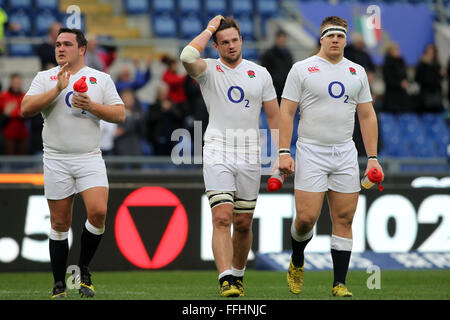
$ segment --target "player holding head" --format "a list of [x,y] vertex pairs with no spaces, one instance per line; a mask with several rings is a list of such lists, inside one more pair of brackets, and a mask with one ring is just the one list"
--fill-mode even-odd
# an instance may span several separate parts
[[[50,259],[55,283],[52,296],[54,298],[67,296],[65,282],[66,265],[69,248],[68,238],[72,217],[72,208],[75,194],[80,193],[87,211],[87,219],[81,235],[81,250],[79,260],[81,275],[80,294],[89,297],[95,295],[88,267],[102,237],[104,230],[108,197],[108,183],[105,165],[99,148],[100,142],[100,119],[110,122],[120,123],[125,121],[125,112],[123,104],[109,75],[88,67],[84,63],[87,42],[81,30],[75,29],[61,28],[56,41],[55,53],[58,66],[38,73],[32,83],[21,104],[21,114],[27,118],[41,112],[44,119],[43,133],[44,189],[50,211],[51,228],[49,238]],[[84,88],[87,92],[74,93],[74,83],[81,80],[82,76],[86,77]]]
[[331,249],[334,271],[332,296],[353,296],[345,286],[345,282],[352,248],[352,231],[351,227],[360,191],[358,157],[352,137],[354,126],[355,110],[358,114],[363,139],[368,158],[365,175],[372,169],[383,170],[377,160],[377,148],[378,132],[376,115],[374,111],[367,77],[363,67],[350,61],[343,57],[344,49],[346,45],[347,25],[346,20],[335,16],[324,18],[321,27],[320,50],[318,54],[294,64],[288,76],[282,96],[280,115],[280,149],[289,148],[292,136],[293,118],[299,105],[300,117],[295,163],[289,153],[280,154],[279,168],[282,173],[291,174],[295,171],[295,191],[296,215],[291,228],[292,252],[291,262],[287,276],[290,291],[298,295],[301,291],[303,281],[304,249],[313,236],[313,228],[319,216],[325,194],[328,200],[332,224]]
[[[260,185],[261,167],[259,149],[259,119],[262,106],[267,116],[270,129],[277,129],[279,108],[271,77],[266,69],[242,58],[242,38],[237,22],[231,17],[216,16],[209,23],[207,28],[196,37],[183,49],[180,58],[189,75],[198,81],[209,113],[209,123],[204,136],[203,169],[205,188],[212,210],[212,221],[213,225],[212,248],[219,275],[220,291],[222,296],[231,297],[244,295],[243,279],[249,251],[252,243],[252,220]],[[203,59],[199,57],[212,36],[214,48],[219,52],[219,59]],[[233,224],[233,234],[230,233]]]

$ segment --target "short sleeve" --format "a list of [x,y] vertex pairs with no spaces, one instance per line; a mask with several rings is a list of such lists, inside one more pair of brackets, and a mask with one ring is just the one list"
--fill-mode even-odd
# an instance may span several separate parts
[[264,77],[263,98],[262,97],[263,102],[270,101],[277,98],[276,92],[274,87],[273,84],[272,78],[270,74],[266,69],[265,72],[266,76]]
[[45,85],[42,73],[40,71],[33,79],[29,89],[26,94],[27,95],[37,95],[45,93]]
[[283,98],[293,101],[298,102],[300,102],[301,94],[301,87],[300,76],[298,70],[295,65],[294,65],[288,74],[285,85],[283,90],[282,97]]
[[367,75],[365,71],[363,69],[361,73],[362,75],[362,80],[361,78],[362,84],[362,86],[358,95],[358,99],[357,104],[371,102],[372,100],[372,96],[370,91],[370,87],[368,81]]
[[113,81],[109,75],[106,78],[103,96],[103,101],[102,103],[106,105],[111,105],[124,104],[118,93],[115,85]]

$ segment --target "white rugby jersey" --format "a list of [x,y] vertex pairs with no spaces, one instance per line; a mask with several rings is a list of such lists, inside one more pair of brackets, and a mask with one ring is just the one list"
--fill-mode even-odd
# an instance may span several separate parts
[[300,117],[298,129],[298,139],[302,142],[320,145],[331,145],[340,144],[350,141],[353,135],[355,114],[357,104],[371,102],[372,99],[366,73],[363,67],[345,58],[335,65],[318,56],[313,56],[294,64],[289,73],[283,92],[282,97],[299,103],[300,109]]
[[201,90],[209,115],[209,123],[204,136],[205,148],[224,150],[231,150],[235,152],[259,152],[259,121],[261,109],[263,103],[277,98],[271,77],[267,69],[243,58],[241,63],[233,69],[225,65],[220,59],[205,59],[207,67],[205,72],[196,77],[200,85]]
[[[83,76],[86,76],[86,83],[89,89],[86,93],[90,98],[94,102],[106,105],[124,104],[118,94],[114,83],[109,75],[105,73],[86,66],[70,76],[68,85],[49,106],[41,111],[44,121],[42,134],[44,150],[44,155],[48,158],[61,158],[74,157],[99,151],[101,134],[99,118],[88,112],[71,106],[74,83]],[[57,85],[57,77],[60,67],[58,66],[45,71],[39,72],[33,80],[29,90],[25,95],[35,95],[45,93]]]

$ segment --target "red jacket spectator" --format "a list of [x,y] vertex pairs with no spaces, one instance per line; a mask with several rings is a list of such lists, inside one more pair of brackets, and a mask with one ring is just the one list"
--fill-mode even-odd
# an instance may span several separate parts
[[169,87],[168,97],[173,103],[178,104],[186,102],[187,98],[184,87],[184,82],[187,75],[177,75],[177,62],[176,60],[166,56],[162,61],[168,65],[167,69],[163,74],[162,79]]
[[2,118],[3,126],[2,131],[5,141],[5,154],[27,154],[27,141],[29,134],[25,119],[20,114],[20,105],[25,93],[21,91],[21,76],[16,74],[11,76],[11,86],[9,90],[5,91],[0,94],[0,109],[2,113]]

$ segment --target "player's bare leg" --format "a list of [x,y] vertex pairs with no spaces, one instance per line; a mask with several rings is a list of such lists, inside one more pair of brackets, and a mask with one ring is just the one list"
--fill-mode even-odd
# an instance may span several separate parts
[[231,227],[233,216],[233,205],[225,203],[212,208],[212,222],[213,226],[212,247],[214,257],[217,269],[219,273],[219,280],[221,287],[221,296],[239,296],[239,291],[233,283],[232,278],[231,265],[233,257],[233,245],[231,237]]
[[348,291],[345,285],[352,247],[352,222],[356,210],[358,199],[358,193],[340,193],[329,190],[327,195],[332,223],[331,254],[333,261],[334,277],[332,295],[335,296],[351,297],[352,293]]
[[232,237],[233,247],[233,261],[232,265],[235,281],[236,279],[236,284],[240,292],[240,296],[244,296],[243,278],[245,269],[247,263],[248,255],[252,245],[253,237],[252,227],[253,215],[252,213],[233,213],[233,233]]
[[58,200],[47,200],[49,206],[51,227],[49,241],[49,248],[51,264],[55,284],[52,293],[52,298],[62,298],[67,296],[65,281],[66,270],[67,266],[67,258],[69,250],[68,237],[68,233],[72,220],[73,195],[72,195],[64,199]]
[[323,192],[316,193],[299,190],[295,190],[296,216],[291,227],[292,256],[291,261],[287,275],[287,280],[290,291],[295,294],[299,294],[302,290],[303,282],[304,251],[306,246],[312,238],[313,232],[313,228],[320,214],[325,193]]
[[81,282],[79,291],[82,296],[92,297],[96,294],[91,280],[91,276],[89,270],[89,265],[95,253],[103,235],[107,209],[108,193],[108,188],[104,187],[94,187],[83,191],[81,195],[84,201],[87,212],[87,220],[83,229],[81,237],[81,246],[79,262]]

